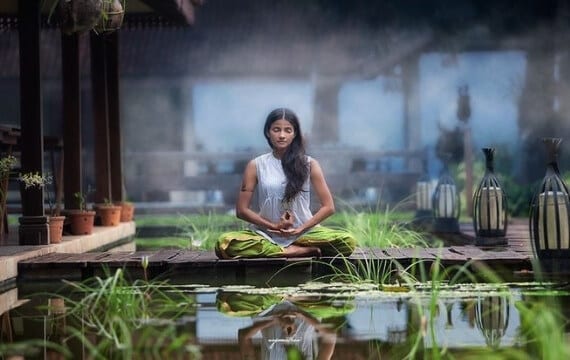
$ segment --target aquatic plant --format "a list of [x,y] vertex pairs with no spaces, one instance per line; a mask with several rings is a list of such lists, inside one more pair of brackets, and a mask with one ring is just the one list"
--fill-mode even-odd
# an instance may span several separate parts
[[543,297],[539,300],[518,301],[515,305],[521,317],[521,325],[519,333],[519,339],[525,351],[534,358],[547,359],[566,359],[570,358],[570,344],[567,339],[565,334],[565,330],[570,324],[570,319],[566,318],[561,311],[560,305],[549,296]]
[[90,359],[105,359],[110,357],[133,358],[138,354],[153,353],[163,356],[173,353],[196,353],[197,349],[192,343],[192,339],[187,334],[177,335],[175,320],[182,316],[195,313],[194,300],[182,291],[163,282],[150,282],[138,280],[130,283],[122,269],[117,269],[113,274],[107,273],[106,278],[94,277],[82,282],[65,282],[71,289],[71,295],[64,297],[68,309],[66,315],[75,320],[78,326],[68,326],[67,330],[72,337],[80,341],[88,350]]
[[236,218],[232,216],[231,220],[226,217],[227,215],[214,214],[213,212],[208,212],[208,214],[181,216],[179,226],[181,230],[180,234],[189,240],[186,248],[196,249],[213,250],[218,239],[223,232],[227,231],[229,227],[238,227],[245,228],[245,223],[241,221],[236,222]]
[[[370,207],[364,210],[357,209],[347,205],[341,206],[346,209],[342,212],[335,215],[334,219],[329,220],[327,224],[332,223],[352,233],[358,241],[359,247],[378,248],[389,248],[393,247],[406,248],[418,246],[425,247],[429,245],[424,234],[413,229],[408,226],[408,222],[411,218],[411,214],[406,216],[400,211],[400,207],[405,204],[405,199],[402,203],[396,204],[392,209],[388,206],[382,206],[379,199],[375,207]],[[343,203],[343,199],[338,199],[337,202]]]

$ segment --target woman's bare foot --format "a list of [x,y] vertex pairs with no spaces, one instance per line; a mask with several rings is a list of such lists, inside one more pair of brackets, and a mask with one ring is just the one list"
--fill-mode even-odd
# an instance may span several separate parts
[[321,252],[318,247],[301,246],[295,245],[291,245],[286,247],[284,253],[285,257],[315,257],[320,258]]

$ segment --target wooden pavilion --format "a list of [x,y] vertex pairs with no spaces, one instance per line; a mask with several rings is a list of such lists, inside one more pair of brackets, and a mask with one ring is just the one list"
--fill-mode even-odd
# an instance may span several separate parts
[[[95,202],[102,202],[105,198],[118,200],[123,199],[121,153],[111,148],[120,149],[121,137],[119,85],[119,31],[101,35],[92,32],[86,33],[61,34],[63,125],[63,177],[65,181],[63,192],[65,209],[77,209],[78,205],[74,198],[75,193],[84,193],[82,186],[81,96],[80,73],[80,42],[88,38],[90,49],[94,139],[95,149]],[[48,20],[48,10],[54,0],[9,0],[0,2],[0,29],[17,29],[19,36],[20,127],[12,132],[10,136],[3,136],[7,145],[3,150],[17,151],[22,172],[43,172],[46,143],[43,136],[41,53],[41,29],[56,26]],[[194,22],[195,10],[202,0],[129,0],[125,15],[125,24],[134,23],[144,26],[191,26]],[[44,211],[44,188],[36,188],[22,192],[22,216],[19,227],[19,245],[48,244],[47,218]]]

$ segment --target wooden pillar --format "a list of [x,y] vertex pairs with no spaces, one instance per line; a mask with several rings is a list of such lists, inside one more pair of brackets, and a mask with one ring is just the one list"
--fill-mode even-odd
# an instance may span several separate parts
[[106,55],[107,65],[106,69],[107,89],[108,117],[109,130],[110,168],[111,199],[114,201],[124,201],[123,177],[122,164],[122,137],[120,117],[120,98],[119,75],[119,30],[106,35]]
[[[40,61],[40,6],[41,0],[18,1],[18,15],[20,59],[20,113],[21,135],[20,143],[21,153],[21,167],[23,173],[32,172],[43,173],[43,136]],[[19,227],[19,245],[37,245],[49,243],[48,233],[47,218],[44,214],[44,206],[43,202],[44,196],[43,187],[28,189],[22,192],[22,215]]]
[[110,162],[110,155],[109,146],[110,140],[109,133],[107,83],[106,39],[105,36],[98,35],[92,32],[90,36],[91,52],[91,76],[93,103],[93,113],[94,129],[95,195],[94,202],[101,203],[106,199],[111,199]]
[[65,183],[63,184],[65,209],[79,209],[79,204],[74,194],[79,192],[82,193],[82,152],[81,129],[81,99],[79,43],[81,37],[77,34],[65,35],[62,31],[62,73],[63,119],[63,129],[64,145],[63,149],[64,163],[64,177]]
[[338,117],[338,98],[340,86],[340,81],[335,77],[324,77],[317,79],[315,91],[315,106],[314,121],[311,136],[311,142],[315,145],[334,144],[338,143],[339,139],[338,128],[339,130]]

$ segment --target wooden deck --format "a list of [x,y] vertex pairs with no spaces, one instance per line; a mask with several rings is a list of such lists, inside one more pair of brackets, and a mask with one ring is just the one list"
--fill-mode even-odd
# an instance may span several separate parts
[[[53,253],[19,262],[18,267],[19,281],[28,281],[62,279],[82,279],[95,275],[101,274],[108,269],[124,268],[132,278],[152,277],[174,279],[182,278],[184,282],[216,284],[250,284],[265,283],[269,280],[281,282],[304,281],[331,273],[331,264],[336,268],[348,265],[346,261],[336,258],[296,258],[292,259],[278,258],[219,260],[212,251],[200,251],[181,249],[167,249],[153,252],[95,252],[79,254],[63,253]],[[532,256],[527,223],[510,224],[508,231],[508,246],[485,248],[469,245],[474,242],[474,235],[470,224],[461,224],[461,234],[454,234],[454,243],[465,244],[438,248],[418,248],[358,249],[347,261],[352,264],[372,262],[406,266],[419,262],[428,266],[437,261],[444,267],[450,267],[467,264],[477,270],[488,269],[505,274],[525,273],[532,270],[531,262]],[[142,269],[142,260],[145,256],[149,259],[146,271]]]

